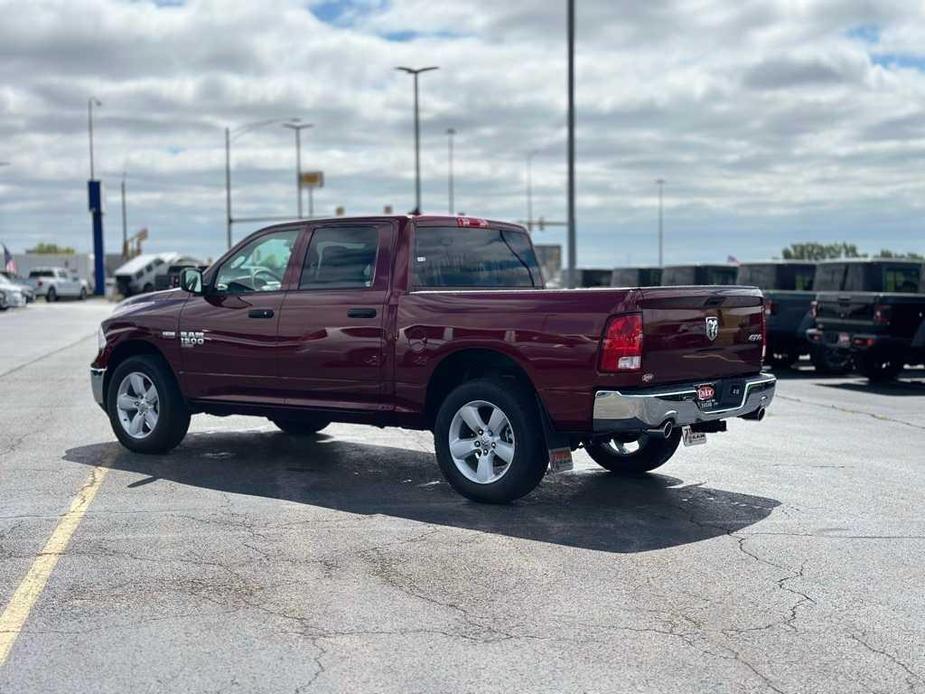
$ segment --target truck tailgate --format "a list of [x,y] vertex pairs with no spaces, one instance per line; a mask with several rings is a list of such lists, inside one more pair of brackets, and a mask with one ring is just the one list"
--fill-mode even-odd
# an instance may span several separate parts
[[651,375],[649,382],[654,383],[754,374],[760,371],[762,362],[764,309],[761,292],[755,288],[737,287],[673,287],[639,289],[637,303],[643,315],[643,372]]

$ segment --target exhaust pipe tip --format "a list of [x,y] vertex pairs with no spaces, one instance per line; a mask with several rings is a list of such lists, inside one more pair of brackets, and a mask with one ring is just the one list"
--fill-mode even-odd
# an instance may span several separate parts
[[660,436],[666,439],[670,437],[673,431],[674,425],[672,421],[669,419],[666,420],[658,427],[647,430],[647,433],[651,435]]
[[751,420],[760,422],[764,419],[766,414],[766,409],[763,407],[761,407],[756,410],[747,414],[742,416],[743,419]]

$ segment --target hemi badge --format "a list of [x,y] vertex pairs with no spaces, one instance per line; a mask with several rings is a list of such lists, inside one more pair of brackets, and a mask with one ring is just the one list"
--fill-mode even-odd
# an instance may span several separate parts
[[168,339],[172,339],[176,337],[176,332],[174,331],[162,331],[161,335],[163,336],[161,337]]
[[715,388],[711,385],[700,385],[697,390],[697,396],[700,401],[704,401],[711,400],[715,397]]

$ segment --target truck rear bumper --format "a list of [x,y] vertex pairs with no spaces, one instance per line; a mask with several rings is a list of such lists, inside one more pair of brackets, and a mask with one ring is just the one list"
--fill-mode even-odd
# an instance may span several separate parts
[[[619,391],[615,390],[598,390],[595,394],[593,413],[594,432],[638,431],[662,427],[667,420],[674,426],[685,426],[697,423],[750,415],[770,405],[776,389],[776,378],[768,373],[753,376],[723,379],[665,387]],[[698,392],[702,386],[710,386],[715,390],[716,398],[705,402],[699,399]]]

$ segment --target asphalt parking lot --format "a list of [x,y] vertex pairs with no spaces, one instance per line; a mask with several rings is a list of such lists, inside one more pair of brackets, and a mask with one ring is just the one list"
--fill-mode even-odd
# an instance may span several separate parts
[[[615,479],[579,451],[575,471],[548,478],[533,495],[507,508],[476,505],[454,494],[440,478],[428,433],[335,424],[313,440],[293,440],[262,419],[197,417],[184,444],[168,456],[144,457],[122,450],[89,392],[88,367],[96,348],[95,328],[112,305],[91,301],[33,305],[0,315],[0,612],[27,612],[20,632],[0,634],[12,646],[0,658],[0,692],[439,691],[888,692],[925,691],[925,373],[909,372],[895,385],[872,388],[862,379],[818,379],[810,370],[784,375],[769,416],[761,423],[733,421],[728,434],[710,436],[709,445],[682,450],[659,473],[629,480]],[[86,509],[65,546],[47,547],[63,513],[77,503]],[[33,567],[57,560],[44,584]]]

